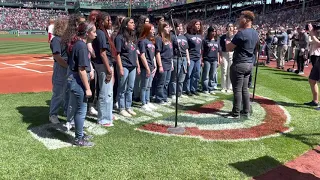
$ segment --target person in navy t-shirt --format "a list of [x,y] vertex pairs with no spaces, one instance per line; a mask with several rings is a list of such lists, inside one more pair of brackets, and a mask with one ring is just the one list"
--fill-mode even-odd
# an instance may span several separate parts
[[202,89],[204,93],[208,93],[215,94],[213,91],[216,86],[217,86],[214,81],[215,81],[215,76],[217,72],[217,68],[220,61],[219,50],[219,44],[216,29],[211,26],[208,29],[206,38],[204,39],[202,44],[203,48],[203,57],[202,64],[203,62],[202,82]]
[[[190,65],[189,48],[188,41],[186,37],[184,35],[184,29],[183,24],[178,20],[174,20],[174,25],[176,29],[176,33],[177,37],[172,33],[173,53],[173,62],[174,70],[171,74],[171,78],[169,86],[169,97],[175,95],[177,90],[178,90],[178,96],[180,97],[182,93],[183,88],[183,84],[185,80],[185,77],[187,73],[188,66]],[[176,85],[177,77],[178,79],[178,85]]]
[[170,81],[171,72],[173,69],[173,64],[172,60],[173,56],[173,46],[171,40],[170,31],[170,27],[168,23],[167,22],[163,22],[159,24],[158,31],[159,35],[156,38],[156,42],[155,46],[156,50],[156,58],[158,70],[156,74],[156,92],[155,90],[156,98],[156,102],[162,104],[168,102],[167,98],[168,96],[168,85]]
[[71,72],[68,78],[68,86],[70,90],[70,95],[68,111],[68,116],[73,116],[75,125],[75,140],[74,144],[78,146],[91,146],[95,145],[91,142],[89,142],[90,136],[84,135],[83,130],[84,122],[87,112],[87,103],[88,99],[92,96],[89,83],[90,79],[90,73],[92,68],[91,63],[89,57],[89,51],[86,43],[91,41],[96,38],[96,28],[94,24],[83,22],[77,27],[77,31],[68,46],[68,54],[69,52],[68,61],[68,67]]
[[154,26],[151,24],[144,24],[142,29],[141,30],[141,35],[138,42],[138,47],[140,52],[139,57],[140,55],[141,73],[141,93],[140,97],[142,104],[142,108],[146,111],[151,111],[156,108],[151,102],[150,104],[150,91],[152,84],[153,77],[157,68],[156,69],[155,54],[155,47],[154,30]]
[[100,12],[97,17],[97,23],[96,21],[97,31],[97,38],[93,41],[92,45],[96,55],[96,57],[92,59],[95,63],[95,67],[98,75],[98,83],[100,88],[100,92],[98,98],[98,123],[103,126],[108,127],[113,126],[113,117],[112,113],[113,109],[113,84],[112,79],[114,66],[113,68],[114,57],[116,56],[116,51],[115,46],[107,30],[111,27],[111,18],[108,13]]
[[[256,30],[252,29],[252,23],[255,17],[253,12],[249,11],[242,11],[239,20],[239,31],[234,37],[231,42],[226,45],[226,50],[230,51],[234,50],[233,59],[233,63],[230,69],[231,79],[233,89],[234,97],[233,108],[229,118],[240,118],[240,112],[245,117],[249,117],[250,107],[250,99],[248,87],[249,77],[252,70],[253,62],[255,60],[255,56],[258,57],[255,53],[258,45],[259,39],[258,34]],[[243,109],[241,112],[241,102],[243,105]]]
[[116,62],[117,60],[118,86],[118,95],[117,95],[119,106],[119,111],[122,116],[129,117],[136,115],[136,114],[132,109],[132,96],[136,74],[136,73],[140,74],[140,69],[137,54],[135,30],[135,25],[133,19],[128,17],[123,20],[118,34],[115,39],[115,44],[117,53]]
[[52,92],[52,96],[50,105],[49,120],[51,122],[55,124],[60,123],[58,119],[58,112],[60,107],[63,103],[64,100],[64,114],[68,113],[67,112],[68,102],[68,97],[66,92],[67,66],[68,66],[67,61],[68,55],[67,57],[66,47],[61,44],[61,37],[64,33],[66,29],[67,25],[67,21],[63,19],[57,19],[55,22],[55,28],[53,33],[55,37],[51,40],[50,45],[51,50],[53,55],[54,61],[52,80],[52,86],[53,84]]
[[187,28],[187,32],[185,35],[188,41],[189,49],[190,61],[190,65],[188,68],[188,72],[186,76],[184,84],[184,88],[186,92],[186,94],[190,96],[195,95],[199,95],[197,91],[198,91],[198,85],[200,77],[201,67],[201,63],[202,43],[203,38],[202,36],[203,32],[203,28],[202,24],[200,20],[194,19],[188,24]]

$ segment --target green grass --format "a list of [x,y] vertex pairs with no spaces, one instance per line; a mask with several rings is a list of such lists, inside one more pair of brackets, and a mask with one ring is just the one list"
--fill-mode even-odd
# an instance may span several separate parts
[[[259,71],[257,87],[257,94],[271,98],[286,108],[292,117],[290,127],[294,127],[294,131],[281,136],[254,141],[238,142],[206,142],[190,138],[171,137],[149,134],[133,130],[141,125],[132,125],[119,121],[115,122],[115,127],[109,129],[109,133],[102,136],[97,136],[93,139],[97,146],[90,148],[64,148],[56,150],[48,150],[27,132],[27,128],[48,123],[48,102],[51,97],[51,93],[31,93],[0,95],[0,119],[1,123],[0,130],[0,158],[1,162],[0,171],[0,179],[202,179],[250,179],[250,177],[259,175],[302,154],[316,145],[320,142],[320,128],[318,120],[319,114],[314,109],[302,106],[303,102],[310,101],[311,95],[307,79],[296,75],[262,67]],[[221,98],[231,98],[228,96],[221,96]]]
[[14,38],[27,39],[38,38],[36,39],[41,38],[46,39],[49,37],[46,35],[21,35],[18,37],[15,36],[17,35],[9,34],[2,34],[0,35],[0,39],[3,38]]
[[32,40],[30,39],[31,42],[25,42],[19,41],[19,39],[16,40],[18,41],[2,41],[0,35],[0,54],[50,54],[51,52],[50,48],[50,44],[46,42],[32,42]]

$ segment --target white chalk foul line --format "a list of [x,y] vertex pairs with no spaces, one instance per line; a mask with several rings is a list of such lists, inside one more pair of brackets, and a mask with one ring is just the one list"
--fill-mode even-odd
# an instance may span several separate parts
[[25,63],[34,65],[39,66],[52,67],[54,66],[50,65],[45,65],[31,62],[23,61]]
[[41,74],[46,73],[48,72],[43,72],[31,69],[26,68],[11,64],[3,63],[2,64],[12,67],[15,67],[16,68],[25,70],[39,73]]
[[14,67],[2,67],[4,68],[0,68],[0,70],[11,69],[16,68]]

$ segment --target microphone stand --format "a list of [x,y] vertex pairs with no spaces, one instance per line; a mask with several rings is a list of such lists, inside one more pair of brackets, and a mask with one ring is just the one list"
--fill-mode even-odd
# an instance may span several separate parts
[[[170,127],[168,128],[168,132],[175,134],[184,134],[185,130],[185,128],[183,127],[178,127],[178,95],[179,89],[178,91],[179,75],[179,67],[178,69],[179,62],[179,58],[177,58],[177,63],[176,67],[174,67],[176,71],[176,90],[175,94],[176,98],[175,107],[175,123],[174,127]],[[172,14],[173,11],[171,10],[169,11],[170,15],[171,23],[173,28],[174,34],[177,42],[179,54],[180,54],[180,59],[182,59],[182,55],[176,32],[176,29],[173,21]],[[182,69],[181,67],[180,72]]]

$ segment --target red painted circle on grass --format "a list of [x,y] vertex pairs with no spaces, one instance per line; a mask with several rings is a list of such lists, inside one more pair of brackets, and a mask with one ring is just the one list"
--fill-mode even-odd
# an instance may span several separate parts
[[[285,124],[288,118],[283,109],[272,100],[260,97],[257,97],[255,101],[266,111],[266,115],[262,123],[256,126],[248,128],[235,129],[219,130],[203,130],[196,127],[186,127],[186,132],[181,136],[189,136],[200,137],[204,139],[211,140],[231,140],[252,139],[265,137],[288,131],[290,127],[286,127]],[[211,113],[219,112],[224,105],[223,101],[217,101],[210,104],[205,105],[197,109],[193,110],[186,111],[186,113],[192,114]],[[171,134],[166,130],[171,126],[155,123],[149,123],[139,128],[140,130],[165,134]],[[238,120],[234,120],[235,122]]]

